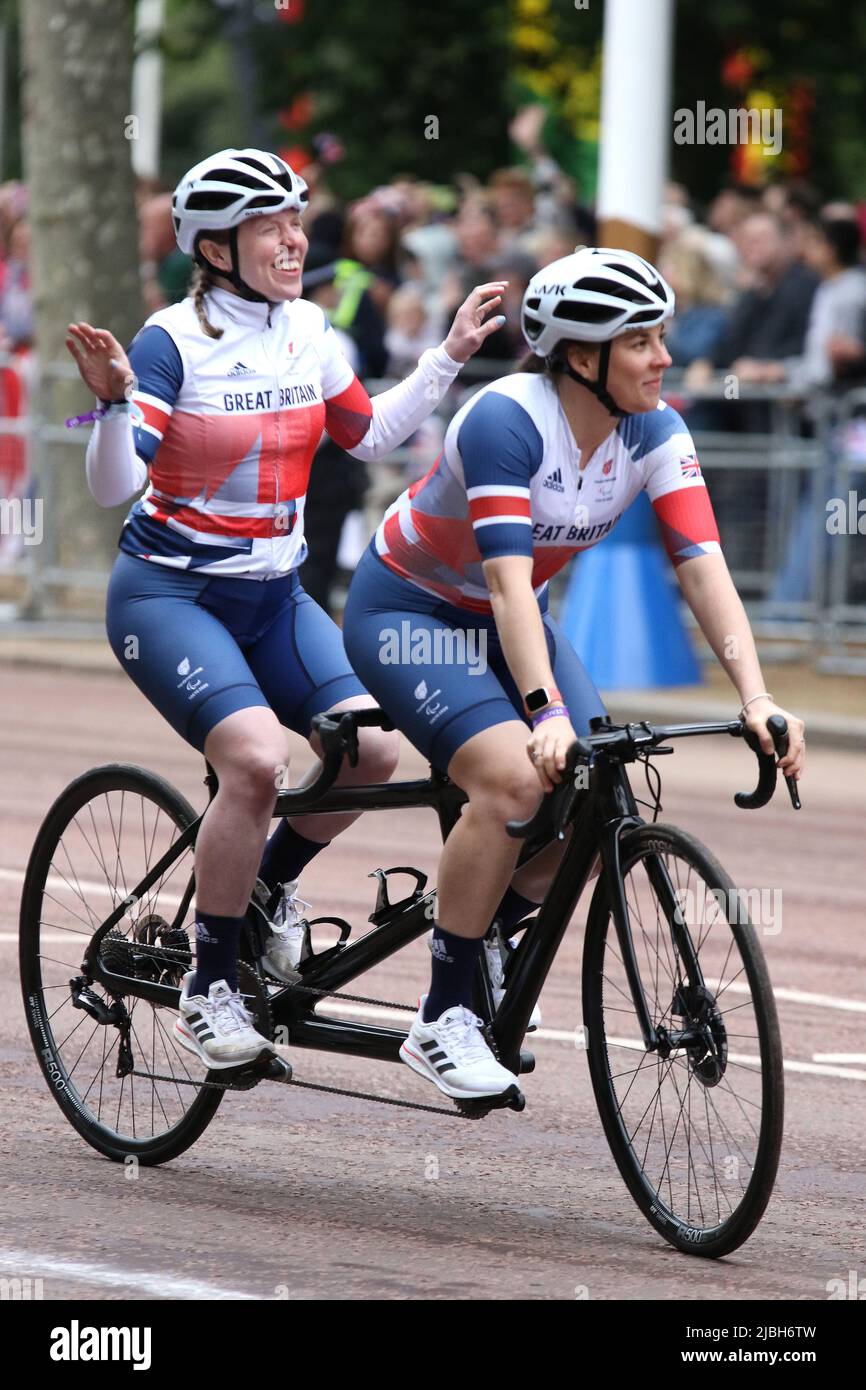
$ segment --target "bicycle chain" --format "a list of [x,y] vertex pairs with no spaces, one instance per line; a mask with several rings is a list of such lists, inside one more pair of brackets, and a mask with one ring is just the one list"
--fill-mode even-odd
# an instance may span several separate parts
[[[297,1080],[292,1078],[287,1085],[376,1102],[381,1104],[468,1119],[473,1117],[462,1114],[459,1110],[390,1098],[353,1090]],[[322,997],[333,997],[413,1013],[417,1012],[416,1006],[325,990],[296,983],[293,988]],[[200,1081],[163,1074],[149,1073],[134,1069],[129,1075],[179,1085],[191,1085],[200,1088],[244,1091],[250,1087],[204,1080]],[[183,958],[188,954],[178,949],[130,941],[130,948],[136,951],[153,951],[164,957]],[[192,963],[183,959],[181,963]]]
[[[376,1102],[386,1105],[466,1118],[460,1112],[444,1107],[439,1107],[342,1088],[292,1079],[282,1084]],[[200,1081],[163,1074],[149,1073],[135,1069],[129,1075],[175,1084],[227,1091],[232,1090],[247,1090],[253,1088],[230,1083],[223,1083],[204,1080]]]
[[[382,1008],[390,1008],[412,1013],[417,1013],[417,1006],[405,1004],[394,1001],[385,1001],[357,995],[325,990],[303,984],[299,982],[288,982],[292,988],[323,997],[333,997],[343,999],[349,1002],[367,1003]],[[191,958],[187,959],[188,953],[179,949],[137,942],[129,938],[124,938],[133,952],[153,952],[161,956],[179,960],[183,964],[192,965]]]

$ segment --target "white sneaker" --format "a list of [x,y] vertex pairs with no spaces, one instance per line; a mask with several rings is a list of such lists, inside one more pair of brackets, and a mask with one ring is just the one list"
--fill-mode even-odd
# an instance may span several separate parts
[[518,1087],[517,1078],[497,1061],[483,1036],[481,1019],[463,1005],[451,1006],[435,1021],[427,1023],[422,1018],[427,995],[421,997],[419,1010],[408,1036],[399,1049],[402,1060],[422,1077],[431,1081],[448,1097],[467,1099],[500,1095],[512,1086]]
[[263,1050],[275,1051],[274,1044],[255,1030],[253,1017],[244,1005],[241,995],[230,990],[225,980],[211,982],[207,999],[201,994],[190,996],[188,990],[195,971],[188,971],[183,978],[179,1007],[181,1016],[175,1021],[173,1033],[177,1042],[195,1055],[208,1067],[220,1069],[241,1065],[254,1061]]
[[265,952],[261,958],[261,966],[271,975],[287,983],[295,982],[300,978],[296,967],[310,954],[307,921],[303,912],[311,905],[297,896],[298,880],[283,884],[283,893],[273,918],[274,931],[267,939]]
[[[498,1010],[506,991],[505,978],[505,964],[501,953],[498,939],[485,937],[483,942],[494,1005],[494,1009]],[[541,1024],[541,1007],[537,1004],[533,1008],[527,1028],[528,1033],[537,1030]],[[512,951],[516,948],[518,941],[516,937],[509,940],[508,945]]]

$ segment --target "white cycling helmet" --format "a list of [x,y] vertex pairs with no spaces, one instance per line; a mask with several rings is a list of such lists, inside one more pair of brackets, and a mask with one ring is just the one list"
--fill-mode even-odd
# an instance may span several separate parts
[[[580,247],[573,253],[550,263],[531,278],[523,299],[521,320],[524,337],[533,354],[549,359],[550,368],[564,371],[599,397],[612,414],[624,414],[605,390],[611,340],[630,330],[655,326],[674,315],[675,293],[653,265],[635,253],[613,248]],[[602,344],[598,382],[592,382],[574,372],[561,355],[553,353],[559,343],[569,340]]]
[[194,255],[196,237],[200,232],[233,229],[249,217],[288,210],[303,211],[308,199],[307,185],[282,159],[270,153],[255,149],[230,149],[217,152],[192,167],[179,182],[172,198],[172,215],[179,249],[190,255]]

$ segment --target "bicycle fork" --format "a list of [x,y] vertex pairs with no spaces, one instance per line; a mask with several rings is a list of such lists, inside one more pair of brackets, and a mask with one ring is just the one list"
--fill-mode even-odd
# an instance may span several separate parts
[[[690,1029],[677,1033],[654,1025],[648,1006],[636,958],[622,871],[621,836],[647,823],[631,812],[605,823],[602,834],[602,858],[611,895],[611,907],[622,960],[646,1049],[667,1057],[673,1049],[694,1042]],[[681,961],[688,984],[689,994],[697,998],[706,992],[702,973],[677,895],[667,869],[660,856],[653,854],[643,860],[650,883],[658,899],[671,935],[675,960]],[[675,1000],[681,1007],[672,1011],[682,1014],[688,1013],[681,987],[677,987]]]

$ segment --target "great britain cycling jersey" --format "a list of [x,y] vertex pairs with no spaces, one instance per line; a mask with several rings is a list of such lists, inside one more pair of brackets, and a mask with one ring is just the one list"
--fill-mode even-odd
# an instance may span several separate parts
[[203,333],[191,297],[152,314],[135,339],[127,355],[138,380],[134,398],[145,418],[133,434],[137,454],[150,468],[150,483],[127,517],[119,545],[124,552],[162,565],[217,575],[271,578],[288,573],[304,561],[303,507],[312,460],[324,429],[344,449],[355,447],[366,433],[373,413],[369,397],[339,349],[335,335],[320,307],[302,299],[270,307],[212,288],[207,299],[208,320],[225,331],[218,341]]
[[623,418],[581,470],[580,455],[553,382],[542,374],[517,373],[486,385],[457,412],[446,433],[443,452],[427,474],[407,489],[388,510],[373,539],[378,556],[394,573],[459,608],[489,615],[492,611],[482,560],[508,555],[525,555],[533,558],[532,583],[539,600],[545,599],[546,582],[576,554],[606,537],[641,489],[646,488],[659,522],[664,545],[675,567],[694,556],[720,551],[717,525],[691,437],[679,414],[662,401],[656,410]]

